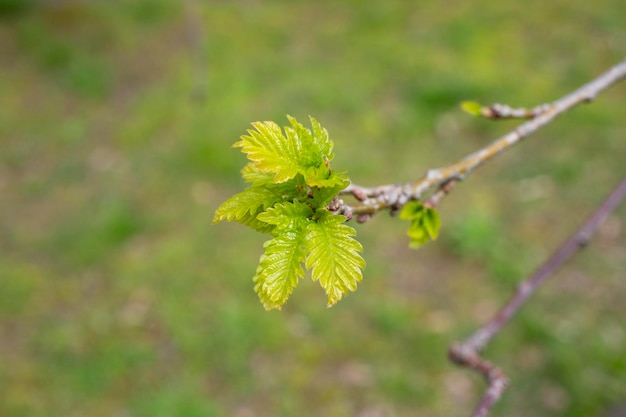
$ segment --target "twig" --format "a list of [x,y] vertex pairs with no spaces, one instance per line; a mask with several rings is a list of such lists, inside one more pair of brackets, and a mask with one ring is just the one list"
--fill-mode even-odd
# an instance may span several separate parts
[[[371,188],[350,184],[341,194],[351,194],[358,200],[352,204],[341,203],[336,211],[350,218],[354,215],[362,221],[366,221],[374,214],[385,209],[391,209],[392,213],[396,211],[409,201],[421,199],[426,192],[436,189],[453,180],[458,182],[465,178],[477,167],[516,144],[567,111],[580,104],[592,101],[599,93],[626,77],[626,59],[595,79],[569,94],[549,104],[541,105],[530,111],[532,119],[522,124],[512,131],[496,140],[489,145],[457,162],[450,165],[428,171],[424,177],[413,183],[384,185]],[[515,113],[514,108],[508,113]]]
[[423,205],[426,207],[430,207],[434,208],[438,207],[440,202],[442,198],[449,194],[460,181],[456,179],[452,179],[440,185],[438,189],[424,201]]
[[549,110],[551,105],[547,104],[543,104],[530,109],[524,108],[513,108],[507,105],[497,103],[490,106],[481,108],[480,111],[481,116],[491,119],[513,119],[517,118],[522,119],[532,119]]
[[609,196],[592,214],[588,219],[544,264],[539,267],[533,275],[520,283],[515,293],[505,305],[497,312],[493,318],[464,341],[453,345],[449,350],[449,356],[452,361],[460,365],[466,366],[482,374],[488,382],[488,387],[471,417],[485,417],[504,391],[508,383],[508,379],[501,369],[480,357],[480,353],[511,319],[519,309],[546,279],[553,275],[558,268],[575,253],[586,245],[605,218],[626,198],[626,176]]

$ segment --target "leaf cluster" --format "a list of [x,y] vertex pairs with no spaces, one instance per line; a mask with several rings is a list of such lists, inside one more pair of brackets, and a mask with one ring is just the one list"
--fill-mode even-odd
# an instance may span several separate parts
[[435,240],[438,236],[441,225],[440,217],[437,211],[433,208],[424,206],[421,202],[415,201],[409,201],[401,210],[399,217],[404,220],[409,220],[411,224],[408,229],[407,234],[410,238],[409,246],[415,249],[419,248],[432,240]]
[[483,108],[478,102],[472,101],[465,101],[460,104],[462,110],[469,114],[473,116],[481,116],[483,113]]
[[354,229],[344,224],[346,217],[328,212],[327,205],[349,184],[345,173],[332,170],[329,162],[333,159],[333,144],[326,130],[314,118],[310,117],[311,129],[306,128],[293,117],[287,116],[290,124],[282,129],[272,121],[257,122],[233,146],[241,149],[247,156],[249,162],[241,171],[243,179],[249,184],[246,189],[225,201],[216,211],[213,222],[234,221],[244,224],[260,232],[269,234],[273,237],[264,243],[264,253],[261,257],[254,279],[254,288],[266,309],[280,309],[305,273],[303,266],[311,270],[312,279],[319,282],[326,292],[329,306],[334,305],[349,291],[354,291],[361,280],[365,262],[359,254],[363,248],[353,237],[355,233]]

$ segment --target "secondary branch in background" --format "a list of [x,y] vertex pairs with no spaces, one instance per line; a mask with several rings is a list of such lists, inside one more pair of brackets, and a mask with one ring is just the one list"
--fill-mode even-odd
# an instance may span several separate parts
[[471,417],[485,417],[502,394],[508,383],[508,379],[502,370],[480,356],[480,353],[511,319],[528,299],[546,279],[553,275],[560,266],[579,250],[585,246],[602,223],[626,197],[626,176],[609,196],[592,214],[587,220],[544,264],[539,267],[533,275],[520,283],[515,293],[505,305],[495,314],[493,318],[480,328],[464,341],[453,345],[449,350],[449,356],[452,361],[460,365],[468,367],[484,376],[488,383],[488,387]]

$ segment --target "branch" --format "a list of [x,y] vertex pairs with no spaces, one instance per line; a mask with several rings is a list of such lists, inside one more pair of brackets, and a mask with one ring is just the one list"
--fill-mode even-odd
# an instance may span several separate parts
[[514,119],[533,119],[551,108],[549,104],[543,104],[530,109],[526,108],[513,108],[507,105],[496,103],[488,107],[484,107],[475,102],[462,102],[462,108],[471,114],[495,120]]
[[370,188],[351,184],[340,194],[351,194],[358,200],[352,204],[345,204],[341,200],[335,212],[350,218],[355,214],[360,222],[366,221],[375,213],[387,209],[394,213],[409,201],[421,199],[427,191],[440,189],[453,181],[458,182],[463,180],[477,167],[518,143],[542,127],[553,121],[556,117],[570,110],[580,104],[590,102],[601,92],[626,77],[626,59],[595,79],[569,94],[551,103],[538,106],[533,109],[513,109],[507,106],[497,105],[487,108],[486,117],[498,118],[509,117],[530,117],[531,119],[479,151],[473,153],[453,164],[439,168],[428,170],[424,177],[413,183],[384,185]]
[[471,417],[485,417],[504,391],[508,383],[508,379],[502,370],[484,359],[479,354],[513,317],[519,309],[546,279],[553,275],[558,268],[574,254],[588,243],[594,233],[605,219],[626,197],[626,176],[606,200],[592,214],[588,219],[544,264],[539,267],[533,275],[520,283],[515,293],[505,305],[497,312],[493,318],[464,341],[453,345],[449,350],[449,356],[452,361],[460,365],[469,367],[483,375],[488,383],[488,387]]

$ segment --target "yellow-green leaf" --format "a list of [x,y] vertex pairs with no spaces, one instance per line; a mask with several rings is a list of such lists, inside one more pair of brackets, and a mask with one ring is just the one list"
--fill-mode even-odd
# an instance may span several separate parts
[[232,146],[239,147],[246,153],[249,160],[253,162],[256,168],[262,171],[270,172],[274,174],[274,182],[279,183],[284,182],[292,178],[300,172],[300,166],[298,160],[298,155],[297,144],[293,141],[287,140],[278,124],[270,121],[252,123],[254,130],[248,129],[248,135],[241,136],[241,140]]
[[365,266],[365,262],[358,252],[363,251],[360,243],[351,237],[355,235],[354,229],[344,224],[345,220],[343,216],[333,215],[328,212],[320,212],[318,221],[308,223],[305,241],[307,250],[306,267],[312,269],[312,279],[319,282],[327,294],[328,306],[332,306],[350,291],[355,291],[358,283],[362,280],[362,270]]
[[440,216],[436,210],[430,207],[426,207],[420,202],[413,201],[406,204],[399,215],[403,219],[412,221],[407,233],[410,238],[409,246],[412,248],[418,248],[431,241],[437,239],[441,224]]
[[481,116],[482,114],[482,106],[478,103],[474,101],[465,101],[461,103],[461,108],[466,112],[474,116]]
[[265,223],[261,223],[256,220],[257,215],[268,207],[270,207],[277,202],[282,201],[282,197],[273,190],[268,188],[252,186],[233,196],[220,205],[216,211],[212,222],[217,223],[223,221],[235,221],[251,227],[256,230],[263,232],[269,232],[273,227]]
[[310,186],[333,186],[336,182],[333,177],[330,169],[329,162],[332,158],[332,141],[328,138],[328,134],[314,118],[310,118],[313,127],[313,131],[306,128],[291,116],[287,116],[290,124],[282,130],[276,123],[269,121],[252,123],[254,129],[248,130],[248,135],[241,136],[241,140],[235,143],[233,147],[240,147],[252,163],[257,172],[253,172],[248,166],[244,175],[247,180],[255,180],[259,178],[259,172],[272,173],[274,183],[282,183],[294,177],[298,174],[302,174]]
[[428,234],[429,238],[432,240],[436,240],[438,236],[441,225],[441,220],[439,214],[436,210],[432,208],[428,208],[425,213],[423,220],[424,228]]
[[420,218],[424,212],[424,208],[422,203],[418,201],[408,201],[402,208],[399,214],[399,217],[404,220],[412,220]]
[[304,248],[305,244],[304,239],[306,232],[306,226],[314,212],[305,204],[297,202],[285,202],[277,205],[258,215],[259,220],[275,226],[274,233],[275,237],[264,244],[265,252],[261,257],[254,280],[255,284],[255,290],[266,309],[280,309],[304,274],[302,265],[305,261]]
[[304,276],[302,264],[305,260],[303,247],[304,229],[301,229],[279,235],[264,243],[265,252],[261,257],[257,272],[253,280],[255,284],[254,288],[266,310],[275,309],[280,309],[298,283],[298,279]]
[[258,215],[258,220],[276,226],[277,233],[292,232],[298,230],[303,227],[305,222],[313,215],[313,210],[306,204],[299,202],[286,202],[284,203],[277,204],[273,207],[269,208],[264,212]]

